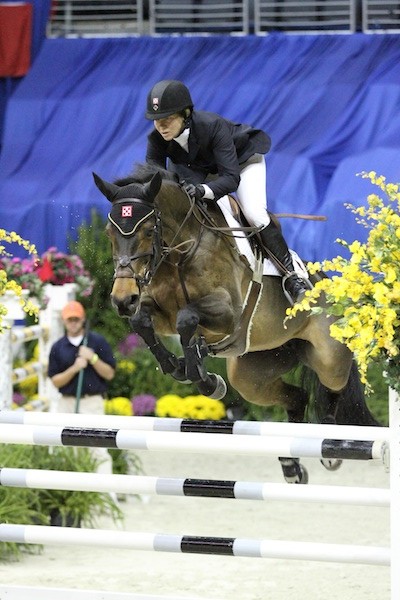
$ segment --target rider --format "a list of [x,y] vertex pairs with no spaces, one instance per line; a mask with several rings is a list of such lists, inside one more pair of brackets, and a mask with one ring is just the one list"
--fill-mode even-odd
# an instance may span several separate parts
[[234,123],[214,113],[193,110],[193,103],[189,90],[182,82],[174,80],[164,80],[155,84],[148,94],[146,118],[154,121],[155,128],[148,137],[146,161],[164,168],[168,168],[176,172],[180,180],[185,182],[184,188],[191,197],[209,202],[216,201],[228,193],[236,192],[237,199],[244,215],[251,226],[262,227],[260,235],[265,254],[272,259],[282,275],[286,275],[285,288],[292,302],[297,302],[305,291],[309,289],[309,284],[295,272],[290,251],[279,229],[272,221],[267,211],[265,154],[271,146],[269,135],[248,125]]

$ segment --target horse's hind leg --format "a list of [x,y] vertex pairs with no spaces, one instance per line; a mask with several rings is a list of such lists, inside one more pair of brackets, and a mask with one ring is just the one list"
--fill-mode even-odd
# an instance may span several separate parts
[[[279,378],[297,364],[297,358],[290,348],[280,348],[275,350],[251,353],[238,358],[228,359],[227,364],[228,378],[235,389],[249,402],[263,406],[282,405],[287,413],[289,422],[303,422],[308,400],[308,395],[303,389],[284,382]],[[308,483],[308,473],[298,458],[288,457],[279,457],[285,480],[289,483]]]

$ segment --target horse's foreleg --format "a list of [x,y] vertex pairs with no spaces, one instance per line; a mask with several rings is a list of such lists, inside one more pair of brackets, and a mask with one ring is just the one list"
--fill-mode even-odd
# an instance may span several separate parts
[[158,362],[163,373],[170,375],[179,381],[185,381],[186,379],[183,359],[177,357],[164,346],[156,335],[151,317],[147,311],[141,310],[136,313],[129,321],[133,331],[139,335],[144,341]]
[[187,306],[178,312],[176,326],[180,337],[185,359],[185,370],[186,378],[196,384],[200,393],[216,399],[220,399],[224,397],[226,393],[226,385],[223,379],[218,375],[212,373],[208,373],[205,365],[204,360],[208,354],[208,347],[203,337],[195,334],[200,321],[200,317],[197,311],[191,306]]

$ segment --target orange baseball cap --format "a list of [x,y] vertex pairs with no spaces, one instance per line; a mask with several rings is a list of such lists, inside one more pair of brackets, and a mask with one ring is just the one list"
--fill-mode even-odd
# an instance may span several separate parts
[[61,314],[63,319],[66,319],[74,317],[84,319],[85,317],[85,311],[81,303],[76,301],[70,301],[62,310]]

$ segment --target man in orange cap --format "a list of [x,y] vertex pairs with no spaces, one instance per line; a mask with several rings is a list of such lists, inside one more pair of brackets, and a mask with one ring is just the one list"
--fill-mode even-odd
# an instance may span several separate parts
[[[49,357],[48,375],[61,394],[58,403],[58,412],[65,413],[72,413],[76,411],[77,393],[79,397],[79,405],[81,412],[92,414],[104,414],[104,397],[108,383],[114,376],[116,363],[110,345],[102,335],[91,331],[85,331],[85,323],[86,317],[84,308],[80,302],[70,301],[63,309],[61,313],[65,329],[65,335],[52,345]],[[106,449],[96,448],[92,450],[102,462],[98,471],[105,473],[112,473],[112,464],[110,455]],[[83,369],[83,377],[78,375]],[[79,380],[81,389],[77,389]]]

